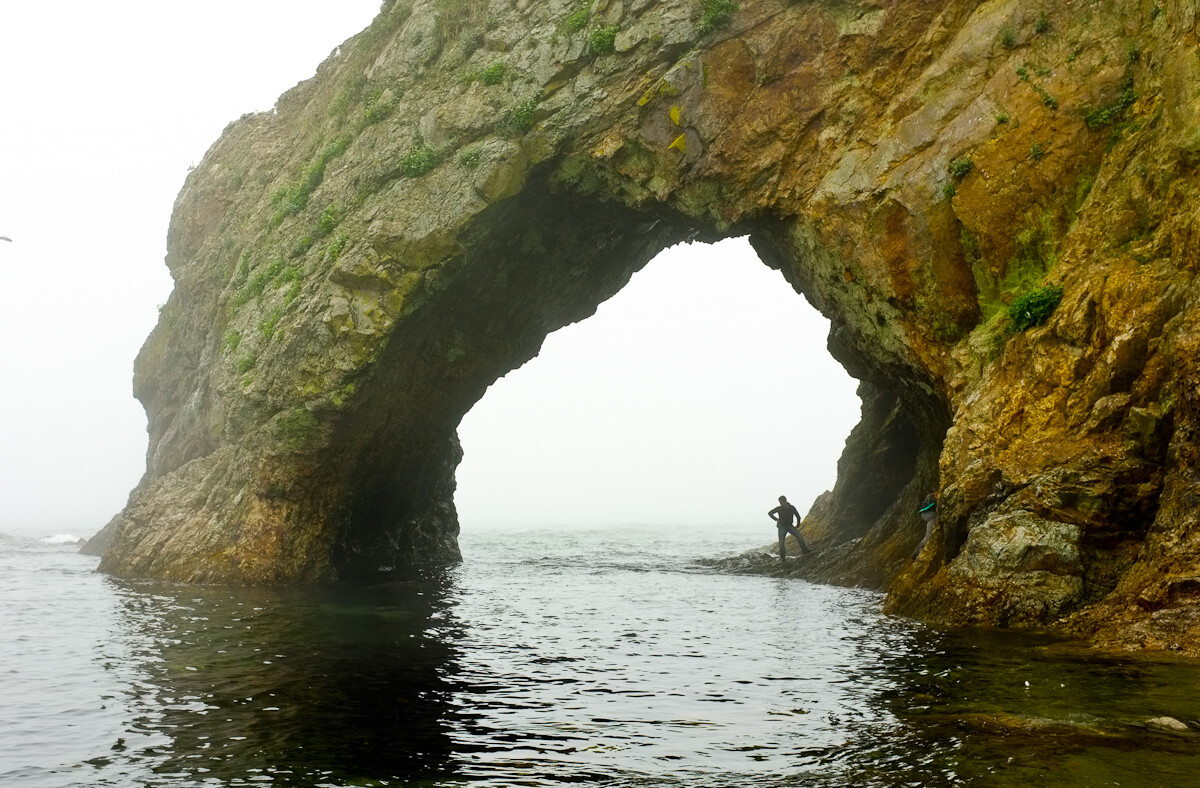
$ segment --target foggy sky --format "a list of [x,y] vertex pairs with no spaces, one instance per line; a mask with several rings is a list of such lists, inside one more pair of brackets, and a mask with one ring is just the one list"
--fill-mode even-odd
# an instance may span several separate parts
[[[172,285],[163,261],[169,212],[184,178],[228,123],[246,112],[270,109],[278,95],[312,72],[338,44],[370,23],[379,0],[344,0],[338,3],[216,0],[201,4],[72,1],[22,5],[5,10],[5,46],[0,49],[0,236],[0,275],[3,279],[0,409],[0,533],[91,535],[119,509],[144,470],[145,415],[131,394],[132,363]],[[834,464],[859,408],[852,382],[824,351],[825,322],[740,240],[712,249],[697,247],[656,260],[592,318],[549,337],[541,357],[497,382],[459,429],[467,456],[460,470],[457,502],[465,528],[493,524],[728,523],[757,521],[782,491],[804,509],[814,495],[832,484]]]
[[674,525],[732,525],[770,522],[764,515],[782,493],[805,512],[814,497],[834,484],[837,458],[860,410],[854,382],[824,349],[829,324],[774,271],[761,264],[745,239],[730,239],[715,245],[677,246],[663,252],[591,318],[550,335],[538,358],[496,382],[459,427],[464,450],[456,499],[463,528],[491,525],[595,525],[634,523]]

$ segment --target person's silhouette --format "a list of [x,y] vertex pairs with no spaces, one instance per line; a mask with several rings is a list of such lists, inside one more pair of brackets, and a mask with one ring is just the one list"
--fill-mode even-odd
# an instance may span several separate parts
[[786,557],[785,543],[788,533],[792,534],[797,541],[803,553],[807,555],[813,552],[809,547],[801,534],[793,524],[794,519],[797,525],[802,521],[802,517],[796,508],[786,500],[786,496],[781,495],[778,500],[780,505],[767,513],[776,522],[778,533],[778,540],[780,557],[783,561]]

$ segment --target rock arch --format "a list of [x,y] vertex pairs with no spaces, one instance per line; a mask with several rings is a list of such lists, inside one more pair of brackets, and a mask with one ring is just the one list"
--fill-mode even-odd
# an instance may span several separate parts
[[[491,381],[533,356],[548,332],[588,315],[666,244],[747,233],[759,255],[833,322],[828,347],[860,384],[865,410],[840,463],[838,484],[809,514],[829,550],[814,576],[890,588],[892,609],[953,622],[1028,624],[1061,619],[1089,632],[1146,629],[1140,645],[1159,645],[1155,610],[1189,621],[1194,584],[1181,573],[1193,524],[1195,392],[1195,263],[1200,247],[1194,192],[1200,123],[1195,110],[1195,15],[1181,3],[1144,11],[944,0],[793,3],[747,0],[738,7],[680,1],[582,4],[396,0],[274,108],[232,124],[185,183],[171,221],[167,261],[177,285],[135,368],[135,391],[150,417],[147,474],[107,531],[103,570],[203,582],[282,583],[363,580],[381,569],[457,558],[452,472],[460,455],[453,427]],[[1062,301],[1044,326],[1018,332],[1003,312],[1018,295],[1036,292]],[[914,505],[933,486],[944,490],[939,536],[914,563],[906,557],[922,533]]]

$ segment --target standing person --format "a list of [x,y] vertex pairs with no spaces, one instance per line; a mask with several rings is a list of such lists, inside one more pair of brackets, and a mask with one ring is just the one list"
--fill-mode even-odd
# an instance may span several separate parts
[[777,524],[780,559],[785,560],[786,556],[785,543],[786,537],[789,532],[794,536],[805,555],[809,555],[813,552],[806,543],[803,537],[793,524],[793,518],[798,525],[802,519],[797,509],[787,501],[786,497],[781,495],[778,500],[780,505],[767,513]]
[[925,530],[924,537],[915,549],[912,555],[913,560],[917,557],[928,542],[936,523],[938,497],[938,493],[935,491],[926,496],[919,509],[919,514],[921,518],[925,523]]

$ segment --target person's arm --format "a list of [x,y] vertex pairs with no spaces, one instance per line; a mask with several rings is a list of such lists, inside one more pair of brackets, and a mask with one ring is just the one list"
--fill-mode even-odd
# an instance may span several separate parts
[[768,516],[773,520],[777,522],[778,520],[778,515],[782,507],[776,507],[768,512]]

